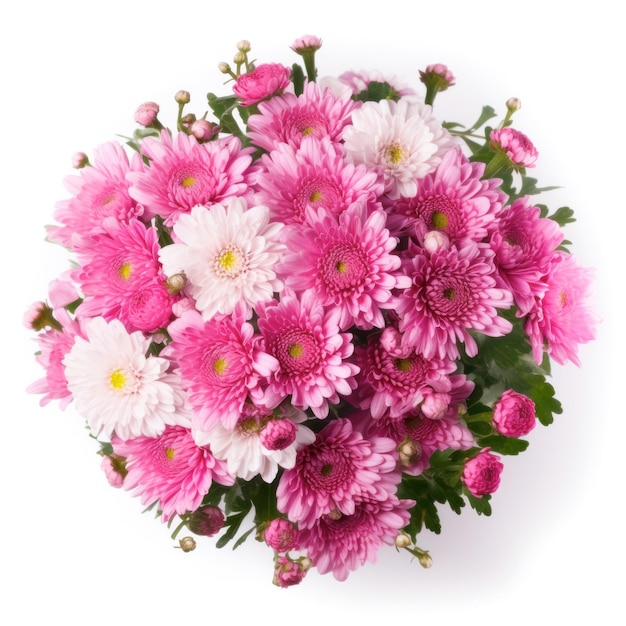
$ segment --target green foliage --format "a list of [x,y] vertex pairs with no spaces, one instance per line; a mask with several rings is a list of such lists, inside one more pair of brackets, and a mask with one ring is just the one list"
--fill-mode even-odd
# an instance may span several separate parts
[[393,89],[389,83],[373,81],[368,84],[366,89],[352,96],[353,100],[358,101],[365,102],[369,101],[378,102],[382,100],[389,100],[398,101],[400,97],[398,93]]

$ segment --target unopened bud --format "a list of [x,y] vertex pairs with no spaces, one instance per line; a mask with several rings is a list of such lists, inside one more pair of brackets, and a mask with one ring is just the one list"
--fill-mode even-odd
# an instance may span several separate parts
[[147,127],[153,124],[157,119],[160,109],[158,104],[154,102],[145,102],[136,109],[134,116],[135,122],[143,126]]
[[179,547],[185,552],[189,552],[193,551],[196,547],[196,541],[191,537],[187,536],[179,540]]
[[222,62],[218,63],[218,68],[221,73],[226,74],[231,74],[232,72],[231,68],[229,64],[225,62]]
[[332,520],[337,521],[341,519],[342,518],[342,514],[337,508],[333,508],[328,514],[328,517]]
[[421,457],[421,447],[418,442],[411,439],[407,436],[398,446],[398,452],[400,463],[405,467],[409,467],[415,464]]
[[216,125],[211,123],[204,119],[200,119],[193,122],[190,127],[190,132],[197,140],[202,142],[211,140],[219,131],[219,127]]
[[233,57],[233,61],[236,65],[240,65],[246,62],[246,57],[245,53],[241,52],[237,52]]
[[249,41],[247,40],[240,40],[236,45],[237,49],[242,52],[245,53],[250,51],[251,49],[251,45]]
[[432,557],[426,552],[425,552],[420,555],[419,554],[418,560],[420,564],[423,567],[427,569],[431,567],[433,563]]
[[76,169],[81,169],[89,164],[89,160],[87,155],[83,152],[76,152],[72,157],[72,167]]
[[173,295],[180,292],[185,287],[186,283],[186,276],[182,273],[178,273],[172,275],[167,278],[166,283],[167,288],[170,294]]
[[411,539],[408,534],[404,532],[400,532],[395,539],[395,544],[397,548],[405,548],[411,545]]
[[179,90],[175,95],[175,101],[179,104],[186,104],[190,102],[191,97],[189,92],[185,90]]
[[519,98],[515,97],[510,97],[506,102],[506,106],[509,111],[513,112],[517,111],[522,108],[521,107],[521,101]]

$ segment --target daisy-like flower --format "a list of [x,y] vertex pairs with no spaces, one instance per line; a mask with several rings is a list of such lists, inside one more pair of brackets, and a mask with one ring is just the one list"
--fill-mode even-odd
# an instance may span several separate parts
[[256,206],[247,209],[245,201],[233,197],[227,206],[216,204],[209,209],[203,206],[195,206],[189,214],[181,215],[174,227],[176,242],[161,249],[159,254],[165,273],[169,275],[184,273],[188,282],[188,291],[195,300],[198,309],[206,321],[218,313],[230,314],[240,302],[252,308],[257,302],[269,300],[282,286],[275,273],[274,267],[285,248],[278,240],[278,234],[283,225],[279,223],[270,223],[268,207]]
[[172,136],[165,129],[159,138],[148,137],[143,140],[141,146],[142,154],[149,159],[150,164],[144,171],[129,174],[128,178],[132,183],[129,194],[144,206],[146,219],[150,219],[157,215],[164,218],[166,226],[172,226],[181,214],[186,214],[197,205],[210,206],[214,204],[227,202],[230,198],[244,196],[248,191],[248,169],[252,160],[250,149],[243,149],[238,138],[231,136],[200,144],[192,135],[181,132]]
[[200,447],[195,443],[190,430],[182,425],[166,426],[162,433],[154,437],[140,436],[126,441],[114,436],[112,443],[115,454],[125,458],[126,475],[123,484],[123,488],[140,497],[142,504],[149,505],[157,502],[162,513],[162,521],[167,522],[176,514],[181,515],[195,510],[201,503],[214,481],[227,486],[234,484],[234,479],[227,471],[225,463],[215,458],[207,447]]
[[263,402],[272,409],[290,395],[292,405],[303,410],[310,408],[318,419],[327,417],[330,403],[339,403],[339,395],[349,395],[356,385],[354,377],[359,368],[348,360],[353,351],[350,333],[341,333],[338,325],[340,313],[337,309],[326,310],[311,291],[304,292],[300,299],[292,292],[286,290],[282,293],[280,303],[273,301],[260,304],[257,308],[259,329],[265,341],[266,350],[278,360],[279,367],[270,378]]
[[297,228],[287,229],[286,243],[291,252],[285,255],[278,268],[279,274],[283,276],[286,286],[296,291],[312,290],[323,305],[335,307],[340,313],[339,328],[346,329],[353,325],[363,329],[382,328],[385,323],[381,310],[393,307],[392,290],[403,285],[403,278],[397,271],[402,263],[400,257],[394,253],[397,243],[385,227],[386,214],[381,208],[370,212],[365,205],[357,203],[336,217],[323,209],[308,211],[306,223]]
[[205,322],[195,309],[189,310],[167,328],[173,342],[162,353],[176,361],[182,384],[194,413],[192,418],[194,430],[208,431],[221,424],[229,429],[234,428],[241,415],[248,398],[259,400],[262,396],[261,384],[278,366],[278,361],[264,350],[260,336],[255,335],[254,328],[246,319],[243,307],[239,307],[229,316],[218,316]]
[[383,185],[378,183],[376,174],[367,170],[363,165],[356,166],[345,162],[343,151],[340,145],[332,142],[328,136],[319,139],[313,136],[303,137],[300,147],[295,148],[288,144],[280,144],[268,154],[261,157],[262,168],[255,178],[255,203],[269,206],[272,219],[286,224],[303,223],[307,208],[324,208],[337,215],[356,202],[363,201],[374,207],[383,192]]
[[398,532],[407,525],[410,519],[409,509],[415,504],[412,500],[400,500],[392,493],[384,500],[366,499],[356,504],[354,512],[350,514],[324,514],[309,528],[305,528],[300,531],[300,544],[321,574],[332,573],[335,579],[343,581],[354,571],[367,562],[376,563],[378,553],[383,545],[394,545]]
[[376,171],[388,194],[394,198],[400,196],[411,197],[416,194],[418,185],[416,180],[435,170],[446,151],[456,144],[455,140],[432,114],[431,107],[411,99],[402,99],[397,102],[390,100],[383,100],[379,102],[366,102],[352,113],[352,124],[345,127],[342,137],[344,141],[347,159],[354,163],[362,163]]
[[498,187],[501,181],[497,179],[481,180],[485,169],[484,163],[470,163],[459,149],[452,149],[445,154],[436,170],[420,179],[417,194],[409,198],[400,198],[394,201],[386,201],[385,206],[390,215],[389,226],[393,233],[410,231],[417,228],[419,232],[439,231],[445,234],[452,243],[466,238],[470,238],[478,242],[485,238],[495,218],[500,212],[506,196]]
[[342,130],[350,121],[350,114],[356,106],[347,92],[341,95],[336,95],[329,89],[320,87],[316,82],[308,82],[300,96],[288,92],[280,96],[259,104],[259,113],[248,118],[249,136],[253,144],[267,151],[271,151],[281,143],[288,143],[297,149],[305,136],[314,136],[320,138],[327,136],[334,142],[340,142]]
[[361,433],[353,429],[351,421],[343,417],[331,422],[317,434],[315,442],[302,448],[297,455],[295,466],[285,471],[280,477],[276,492],[278,509],[299,525],[300,529],[312,527],[321,516],[330,514],[352,515],[358,503],[365,499],[385,501],[395,492],[401,475],[396,471],[397,462],[396,443],[391,439],[381,437],[365,439]]
[[54,216],[61,226],[51,225],[47,229],[50,239],[71,249],[82,250],[86,244],[83,240],[103,231],[102,225],[105,220],[111,218],[120,222],[126,222],[143,214],[143,208],[129,194],[130,184],[126,177],[131,172],[139,173],[144,169],[139,155],[134,154],[130,160],[121,144],[110,142],[95,149],[93,165],[82,168],[79,175],[74,175],[66,178],[65,183],[73,198],[57,203]]
[[517,200],[502,212],[490,240],[491,247],[495,252],[495,260],[499,275],[505,285],[512,292],[519,310],[518,316],[522,317],[533,307],[536,298],[542,297],[547,288],[544,277],[548,270],[554,252],[563,240],[564,236],[557,222],[548,218],[540,218],[540,208],[531,205],[528,196]]
[[86,419],[95,437],[111,437],[113,432],[122,439],[128,439],[142,435],[154,437],[162,433],[166,425],[173,425],[189,419],[189,413],[177,376],[170,372],[170,362],[164,358],[146,355],[151,341],[140,332],[128,333],[120,320],[113,320],[108,322],[99,316],[88,321],[84,327],[85,338],[77,335],[73,347],[63,360],[68,389],[73,395],[77,411]]
[[[259,475],[266,483],[271,483],[277,475],[279,467],[288,469],[294,467],[297,451],[315,440],[315,434],[303,424],[307,418],[306,414],[285,403],[273,411],[256,407],[248,403],[245,407],[236,425],[231,430],[220,425],[208,431],[200,432],[195,430],[194,437],[196,442],[203,445],[209,445],[214,454],[219,458],[226,459],[229,473],[242,479],[248,481]],[[279,444],[275,438],[271,449],[266,447],[264,435],[274,426],[283,426],[283,432],[290,432],[290,437]]]
[[544,349],[559,365],[569,361],[579,366],[578,346],[594,339],[600,318],[589,304],[594,274],[593,269],[581,267],[573,256],[560,250],[553,255],[545,280],[548,286],[542,298],[536,300],[535,304],[526,317],[525,328],[530,340],[534,359],[539,365],[542,361]]
[[475,356],[478,350],[476,342],[469,331],[473,330],[488,336],[498,337],[509,333],[512,328],[511,323],[498,315],[498,308],[509,308],[514,303],[510,291],[496,287],[496,272],[493,262],[493,253],[486,244],[478,244],[469,240],[461,247],[452,246],[441,248],[430,254],[421,248],[413,247],[406,259],[405,271],[412,279],[412,286],[399,296],[396,309],[400,318],[399,329],[403,334],[404,345],[413,347],[427,358],[458,359],[460,354],[457,342],[463,342],[468,356]]

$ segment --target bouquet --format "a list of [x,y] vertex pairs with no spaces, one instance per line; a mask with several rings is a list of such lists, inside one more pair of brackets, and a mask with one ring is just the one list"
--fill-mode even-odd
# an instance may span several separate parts
[[416,75],[415,87],[375,71],[348,71],[338,76],[319,76],[315,57],[323,42],[316,36],[303,36],[290,45],[298,63],[255,63],[249,41],[239,41],[233,63],[218,64],[228,86],[224,94],[209,93],[201,111],[190,112],[190,93],[178,91],[176,123],[164,125],[158,103],[146,102],[137,108],[133,135],[73,156],[77,173],[66,178],[70,198],[58,203],[46,237],[68,249],[73,261],[67,271],[51,282],[47,300],[33,304],[25,314],[26,326],[36,332],[37,358],[46,375],[27,390],[74,409],[85,420],[110,485],[127,490],[170,529],[175,548],[196,549],[196,537],[214,535],[217,547],[241,545],[249,536],[266,543],[273,558],[273,583],[284,588],[299,583],[312,568],[341,580],[365,563],[374,562],[384,544],[409,553],[425,568],[433,564],[429,551],[418,545],[422,530],[441,533],[440,506],[488,515],[507,455],[523,453],[535,424],[549,425],[562,409],[549,380],[551,362],[579,364],[578,346],[593,339],[599,319],[590,303],[593,273],[576,262],[562,228],[574,218],[570,207],[552,210],[532,198],[548,190],[527,174],[539,157],[532,140],[511,125],[521,101],[510,97],[501,116],[486,105],[471,126],[437,119],[434,98],[456,83],[445,64],[430,65]]

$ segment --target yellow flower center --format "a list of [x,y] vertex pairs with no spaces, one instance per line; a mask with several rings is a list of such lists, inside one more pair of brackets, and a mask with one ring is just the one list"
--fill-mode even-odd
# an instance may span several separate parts
[[433,228],[440,230],[444,230],[448,224],[448,220],[447,216],[443,213],[439,211],[435,211],[431,217]]
[[559,298],[561,307],[565,307],[567,304],[567,296],[564,290],[559,293]]
[[213,369],[215,373],[219,376],[223,375],[227,367],[227,362],[225,359],[221,358],[217,358],[214,363],[213,365]]
[[323,196],[322,195],[321,191],[317,190],[316,190],[311,193],[309,198],[310,202],[317,202],[321,200]]
[[396,369],[402,372],[407,372],[410,370],[412,361],[410,360],[412,359],[404,358],[398,358],[396,359],[395,360],[395,365]]
[[336,264],[336,269],[338,273],[342,274],[346,272],[347,270],[347,263],[344,261],[338,261]]
[[405,156],[403,148],[399,144],[396,143],[388,145],[385,149],[385,157],[388,162],[392,165],[397,165],[401,163]]
[[236,278],[240,274],[246,270],[246,258],[243,252],[234,244],[229,244],[219,251],[215,258],[215,269],[218,275],[222,276],[226,276],[230,278]]
[[110,383],[113,388],[119,391],[123,390],[126,385],[127,379],[125,372],[121,369],[117,369],[111,373],[110,378]]
[[187,176],[181,180],[181,186],[184,188],[188,188],[194,185],[196,181],[195,177],[191,176]]
[[453,288],[446,288],[443,293],[444,297],[450,301],[454,299],[455,297],[455,292]]
[[128,280],[130,278],[132,267],[130,263],[123,263],[125,264],[121,265],[118,271],[119,276],[124,280]]
[[305,136],[312,134],[314,129],[310,126],[302,129],[302,135]]
[[301,344],[296,343],[289,345],[288,352],[290,357],[293,358],[298,358],[302,356],[303,354],[303,348]]
[[165,451],[165,455],[169,460],[173,460],[175,456],[176,453],[174,449],[172,448],[167,448]]

